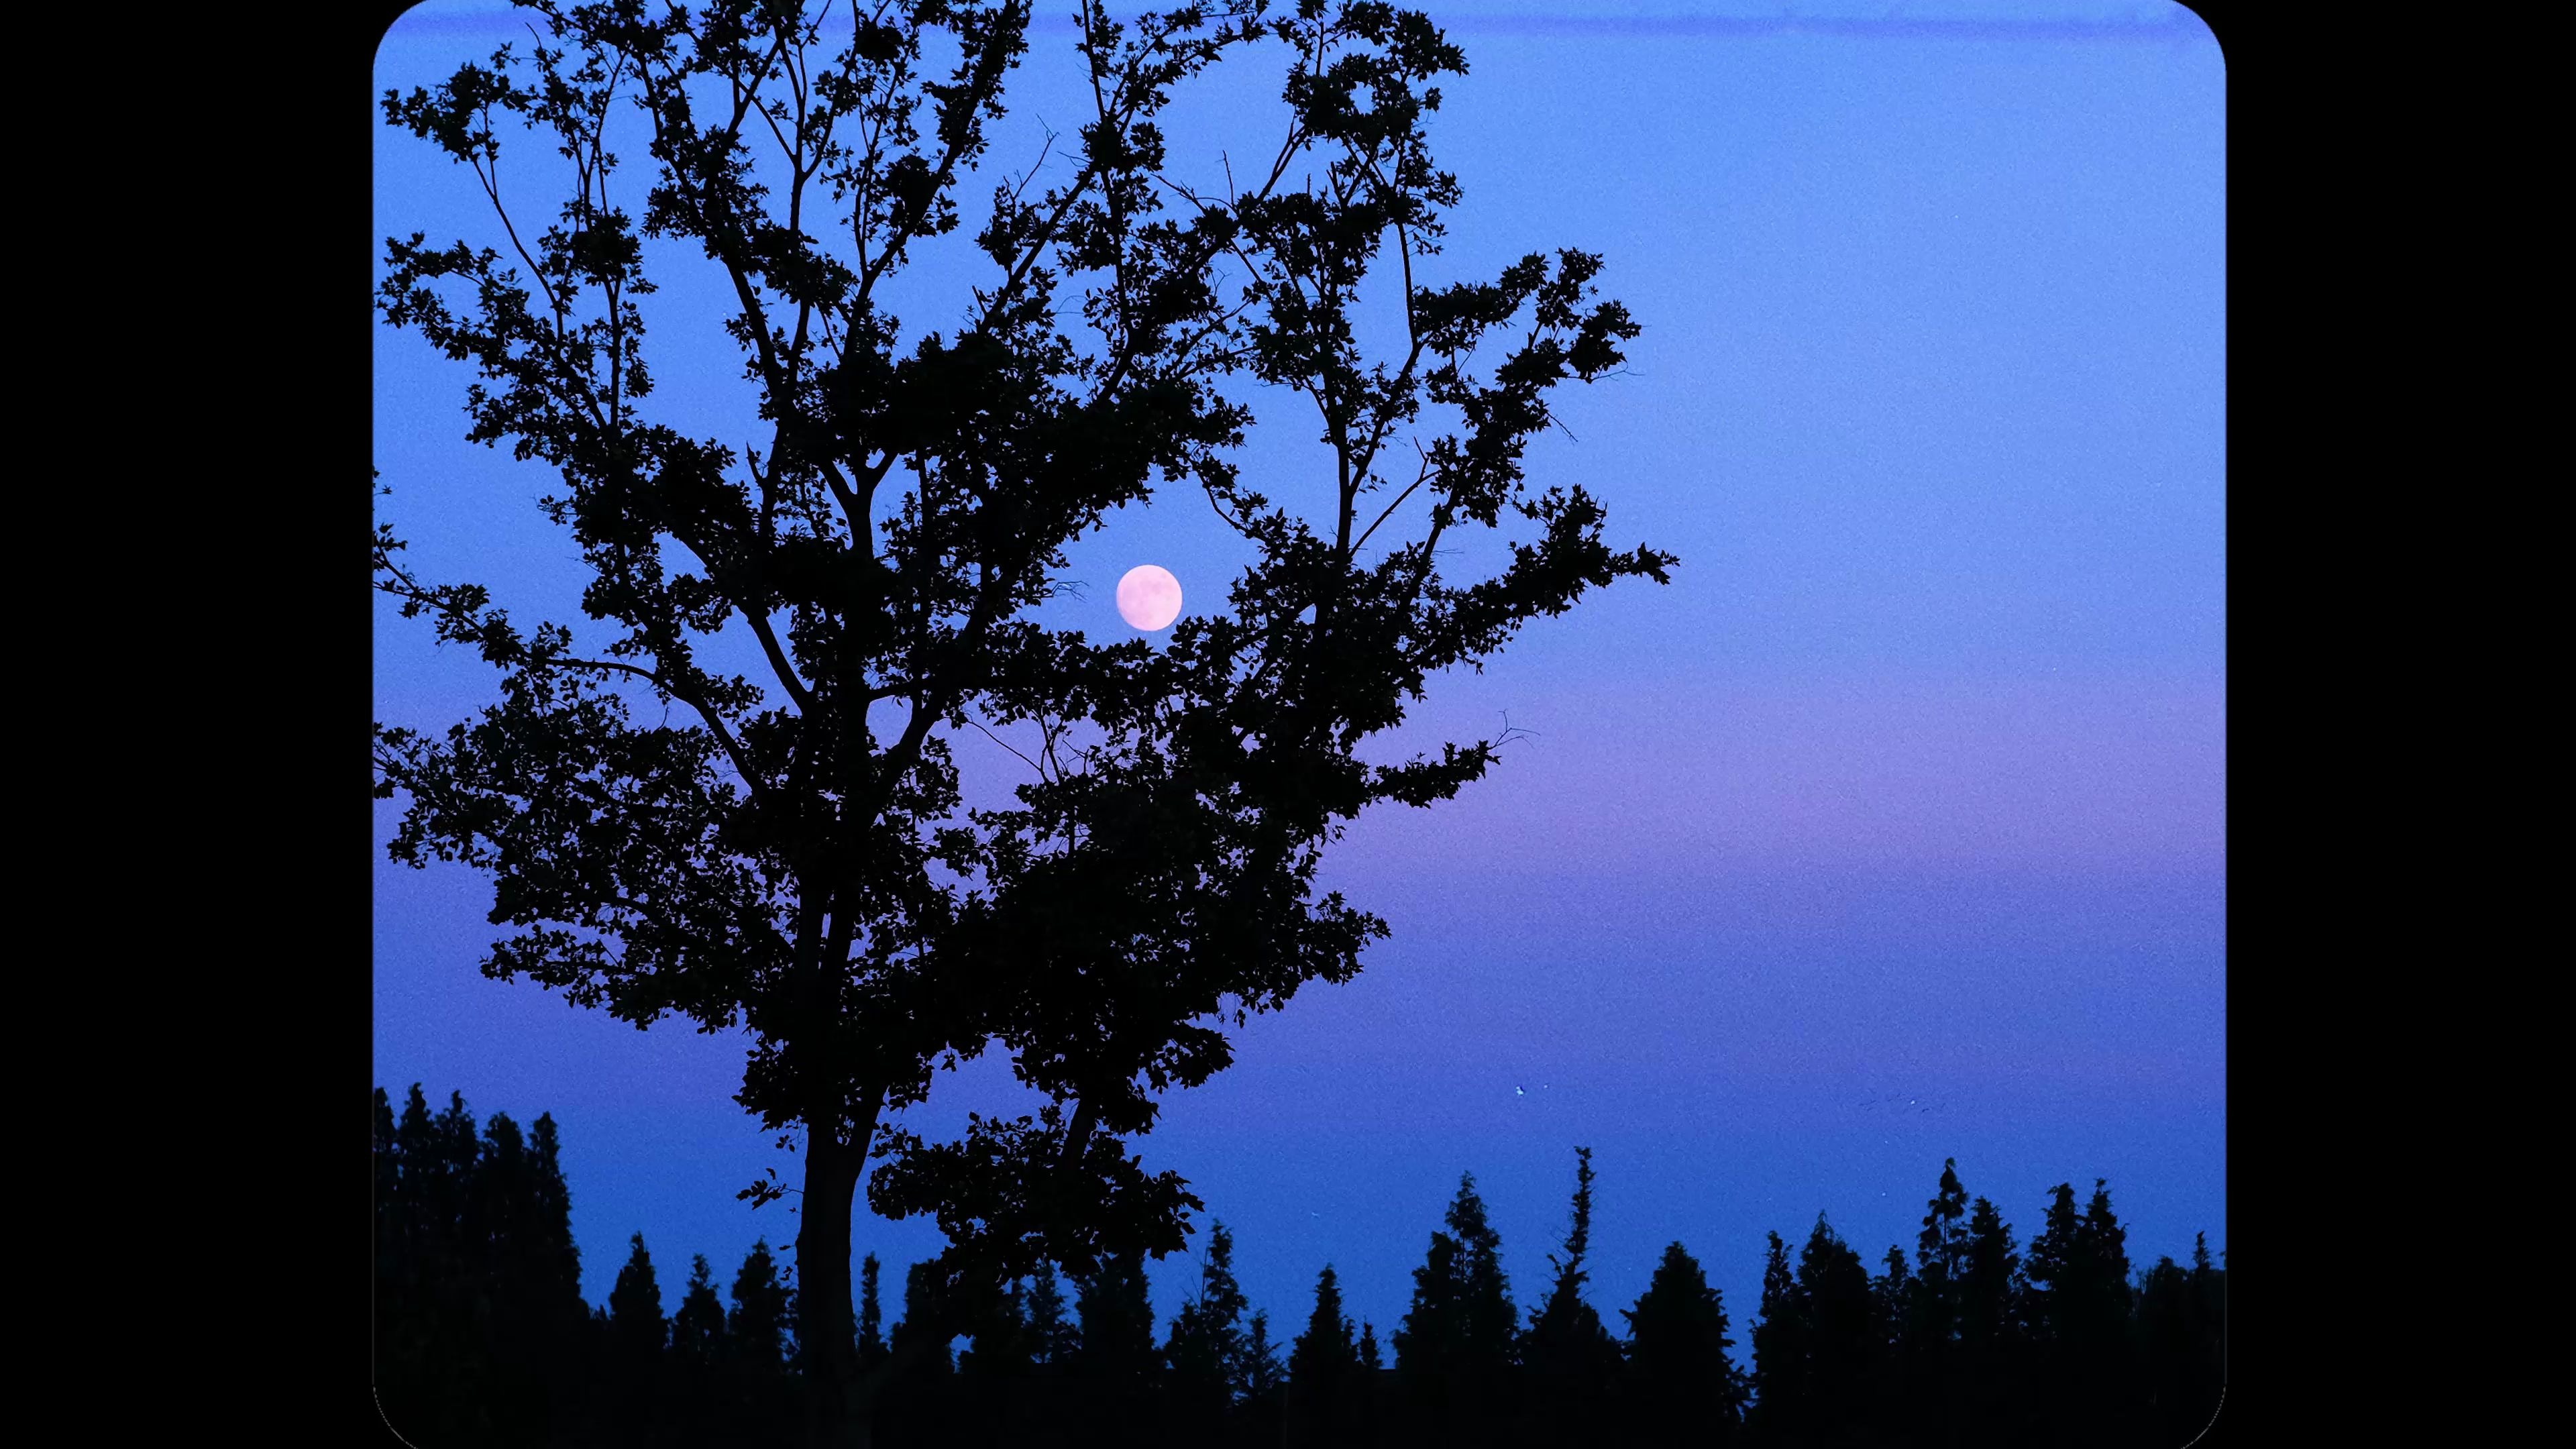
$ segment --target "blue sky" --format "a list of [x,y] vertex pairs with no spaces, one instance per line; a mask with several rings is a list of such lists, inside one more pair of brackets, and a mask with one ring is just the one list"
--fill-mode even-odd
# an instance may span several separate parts
[[[1246,1291],[1281,1322],[1302,1321],[1317,1268],[1335,1263],[1355,1312],[1388,1331],[1460,1170],[1479,1173],[1522,1301],[1536,1301],[1583,1142],[1601,1170],[1592,1299],[1606,1312],[1634,1301],[1663,1243],[1679,1237],[1709,1266],[1743,1337],[1754,1313],[1764,1229],[1799,1236],[1822,1208],[1869,1259],[1912,1236],[1945,1156],[2027,1236],[2049,1184],[2108,1177],[2140,1261],[2225,1239],[2224,63],[2204,26],[2172,4],[1779,6],[1431,4],[1470,57],[1432,131],[1466,191],[1438,277],[1487,274],[1525,251],[1575,245],[1607,256],[1603,282],[1645,325],[1625,374],[1573,395],[1530,459],[1536,481],[1583,481],[1610,502],[1612,540],[1680,554],[1672,585],[1628,584],[1530,630],[1482,674],[1443,679],[1393,749],[1510,724],[1537,732],[1457,802],[1363,820],[1327,865],[1328,880],[1393,924],[1362,977],[1239,1032],[1238,1066],[1169,1106],[1146,1157],[1183,1173],[1235,1233]],[[488,895],[469,873],[385,864],[394,806],[377,810],[375,1080],[563,1123],[588,1293],[603,1298],[630,1231],[644,1230],[673,1293],[694,1250],[728,1274],[755,1235],[792,1240],[786,1204],[750,1211],[732,1193],[768,1166],[793,1167],[732,1104],[744,1043],[670,1024],[644,1033],[477,974]],[[464,375],[409,335],[380,334],[374,366],[381,507],[430,577],[481,579],[526,616],[573,616],[575,551],[536,515],[542,475],[461,440]],[[1083,597],[1050,604],[1050,622],[1115,635],[1114,580],[1141,561],[1172,568],[1196,609],[1221,596],[1237,547],[1196,498],[1128,509],[1073,552]],[[732,345],[711,329],[720,299],[674,280],[654,304],[662,415],[695,432],[743,433]],[[374,671],[380,719],[438,726],[492,698],[489,672],[378,603]],[[377,234],[485,235],[471,180],[370,117],[377,134]],[[432,2],[400,20],[379,52],[379,87],[429,84],[516,31],[497,6]],[[1269,135],[1278,57],[1258,54],[1175,111],[1175,161],[1206,166]],[[1041,29],[994,156],[1016,170],[1077,114],[1065,32]],[[1311,474],[1307,421],[1264,399],[1245,467],[1289,490]],[[933,258],[898,307],[918,327],[945,327],[969,272]],[[935,1250],[931,1226],[863,1221],[859,1246],[899,1264]],[[1011,1099],[1005,1071],[973,1064],[928,1121]],[[1017,762],[970,736],[958,749],[982,789],[1007,789]],[[1177,1258],[1154,1270],[1166,1314],[1196,1268]],[[542,198],[541,173],[505,156],[505,183]]]

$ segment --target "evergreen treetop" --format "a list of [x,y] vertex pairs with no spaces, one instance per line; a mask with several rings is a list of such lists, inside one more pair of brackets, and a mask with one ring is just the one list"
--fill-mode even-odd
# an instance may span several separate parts
[[665,1346],[666,1326],[660,1291],[642,1232],[632,1234],[630,1258],[619,1270],[606,1307],[613,1340],[630,1356],[656,1357]]

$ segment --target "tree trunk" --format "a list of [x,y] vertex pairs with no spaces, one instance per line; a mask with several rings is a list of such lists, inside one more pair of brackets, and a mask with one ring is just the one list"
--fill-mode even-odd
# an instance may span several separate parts
[[850,1268],[855,1193],[864,1165],[875,1114],[872,1108],[858,1125],[854,1143],[837,1142],[830,1131],[809,1129],[797,1246],[797,1332],[805,1363],[808,1442],[812,1449],[848,1449],[869,1443],[868,1426],[853,1396],[857,1375],[852,1279]]

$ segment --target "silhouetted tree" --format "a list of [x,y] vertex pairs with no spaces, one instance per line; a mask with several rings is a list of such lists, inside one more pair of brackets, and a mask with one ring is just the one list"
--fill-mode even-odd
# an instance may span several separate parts
[[1366,1407],[1363,1363],[1352,1320],[1345,1314],[1336,1271],[1328,1263],[1318,1275],[1313,1308],[1305,1330],[1294,1340],[1289,1357],[1286,1417],[1286,1441],[1299,1449],[1313,1449],[1357,1443],[1360,1438]]
[[496,1439],[525,1429],[504,1417],[511,1407],[497,1379],[489,1287],[489,1251],[474,1204],[479,1135],[460,1093],[452,1092],[449,1106],[434,1120],[435,1142],[425,1185],[432,1242],[430,1297],[433,1322],[454,1375],[449,1381],[449,1392],[471,1396],[472,1404],[461,1409],[474,1432]]
[[2052,1188],[2040,1231],[2031,1239],[2023,1265],[2028,1283],[2028,1308],[2033,1331],[2043,1340],[2053,1343],[2063,1340],[2062,1322],[2081,1313],[2081,1300],[2090,1285],[2084,1281],[2087,1265],[2079,1238],[2080,1217],[2071,1185],[2062,1183]]
[[2226,1378],[2225,1300],[2225,1269],[2222,1262],[2213,1266],[2204,1233],[2195,1234],[2193,1264],[2188,1276],[2195,1348],[2194,1391],[2189,1398],[2185,1416],[2205,1423],[2220,1410]]
[[710,1371],[730,1355],[725,1342],[726,1325],[723,1308],[714,1284],[711,1266],[703,1254],[693,1255],[691,1273],[680,1305],[671,1319],[670,1344],[674,1360],[682,1366],[693,1366]]
[[1764,1443],[1830,1446],[1864,1443],[1872,1434],[1886,1357],[1884,1328],[1866,1268],[1820,1213],[1790,1279],[1784,1244],[1773,1234],[1766,1270],[1762,1321],[1755,1330],[1757,1396],[1753,1426]]
[[999,1382],[1023,1379],[1036,1362],[1026,1322],[1025,1288],[1015,1280],[991,1309],[979,1316],[969,1347],[957,1359],[961,1379],[974,1381],[970,1392],[983,1396],[1005,1392]]
[[1425,1265],[1414,1272],[1415,1288],[1409,1312],[1394,1335],[1397,1377],[1408,1427],[1411,1433],[1471,1438],[1496,1432],[1514,1410],[1510,1396],[1517,1317],[1499,1259],[1499,1241],[1469,1172],[1445,1215],[1446,1232],[1434,1232]]
[[603,1387],[608,1398],[601,1419],[626,1443],[641,1443],[663,1439],[670,1394],[665,1376],[668,1329],[656,1276],[641,1231],[632,1235],[630,1257],[620,1269],[610,1293],[603,1324],[607,1370]]
[[732,1284],[725,1336],[725,1376],[730,1391],[727,1398],[743,1435],[758,1442],[771,1442],[784,1435],[791,1416],[789,1369],[797,1347],[791,1335],[792,1289],[782,1278],[773,1252],[761,1238],[748,1253]]
[[[1313,886],[1322,848],[1371,803],[1432,804],[1487,772],[1496,740],[1384,767],[1362,757],[1438,673],[1491,656],[1524,625],[1624,576],[1667,577],[1670,555],[1606,546],[1602,505],[1582,486],[1531,489],[1521,463],[1557,385],[1614,371],[1636,324],[1593,292],[1596,256],[1529,254],[1490,282],[1417,280],[1460,190],[1432,161],[1422,123],[1465,58],[1422,16],[1383,4],[1226,0],[1114,23],[1101,0],[1081,0],[1078,49],[1096,107],[1061,178],[1000,187],[977,244],[993,268],[950,333],[905,334],[879,289],[961,221],[954,188],[981,163],[1032,13],[1029,0],[893,0],[822,54],[821,7],[746,0],[668,8],[530,0],[547,40],[383,103],[385,118],[466,167],[500,214],[496,248],[389,238],[381,315],[476,370],[467,431],[560,476],[546,512],[582,549],[595,648],[552,622],[523,628],[479,586],[416,578],[377,529],[378,585],[501,670],[500,704],[443,734],[377,729],[377,794],[408,796],[392,855],[466,862],[494,876],[492,977],[534,979],[641,1025],[673,1012],[757,1038],[738,1099],[772,1131],[805,1134],[797,1258],[816,1443],[847,1439],[857,1396],[849,1243],[862,1168],[876,1212],[939,1219],[961,1312],[1045,1257],[1088,1271],[1095,1258],[1178,1249],[1193,1199],[1173,1174],[1147,1174],[1122,1141],[1151,1127],[1156,1092],[1199,1084],[1230,1058],[1217,1022],[1284,1005],[1307,980],[1347,981],[1384,923]],[[1064,587],[1065,548],[1160,482],[1200,490],[1255,555],[1218,617],[1183,620],[1163,649],[1042,628],[1029,613]],[[720,270],[768,440],[741,448],[651,419],[643,314],[648,236]],[[1265,38],[1289,56],[1287,137],[1272,166],[1217,195],[1171,173],[1158,117],[1176,85]],[[937,1065],[1000,1041],[1049,1107],[940,1145],[879,1124],[929,1091]],[[1334,464],[1281,504],[1245,486],[1230,458],[1253,414],[1215,388],[1232,371],[1315,407]],[[1019,809],[966,811],[949,739],[971,728],[1034,730]],[[512,220],[493,177],[514,125],[565,157],[567,200],[544,229]],[[1362,345],[1362,282],[1393,243],[1404,340],[1382,361]],[[1527,524],[1498,575],[1452,583],[1439,567],[1471,533]],[[619,154],[651,157],[641,218],[607,200]],[[753,635],[760,681],[729,673],[709,642],[730,626]],[[645,146],[612,145],[605,131],[637,115]]]
[[1620,1350],[1593,1307],[1583,1299],[1595,1177],[1589,1148],[1577,1147],[1577,1182],[1572,1202],[1570,1228],[1561,1253],[1550,1255],[1551,1284],[1518,1347],[1525,1378],[1527,1424],[1542,1441],[1564,1442],[1596,1433],[1607,1412],[1608,1395],[1619,1366]]
[[1033,1443],[1047,1426],[1037,1417],[1035,1344],[1027,1321],[1026,1289],[1016,1280],[974,1316],[970,1346],[957,1358],[957,1392],[947,1429],[952,1442],[1024,1445]]
[[429,1442],[541,1443],[571,1432],[589,1411],[593,1314],[579,1296],[579,1273],[551,1116],[539,1118],[532,1143],[506,1114],[496,1113],[482,1135],[459,1093],[434,1117],[416,1083],[398,1121],[380,1092],[373,1132],[385,1155],[377,1164],[380,1265],[377,1365],[379,1404],[397,1432]]
[[2136,1336],[2146,1417],[2154,1442],[2175,1447],[2191,1442],[2206,1427],[2215,1404],[2207,1392],[2201,1352],[2199,1316],[2190,1274],[2167,1255],[2143,1274],[2138,1286]]
[[1016,1392],[1020,1401],[1006,1414],[1002,1442],[1012,1449],[1036,1449],[1073,1442],[1074,1431],[1069,1419],[1083,1407],[1068,1391],[1069,1378],[1077,1366],[1078,1336],[1052,1266],[1042,1261],[1024,1287],[1015,1284],[1023,1350],[1027,1359],[1026,1376]]
[[731,1421],[729,1365],[732,1355],[726,1340],[725,1312],[708,1259],[701,1253],[692,1256],[689,1278],[669,1323],[669,1360],[673,1409],[673,1443],[696,1446],[714,1441]]
[[1358,1418],[1362,1426],[1362,1436],[1356,1443],[1371,1445],[1394,1442],[1391,1438],[1401,1420],[1402,1406],[1394,1371],[1388,1364],[1372,1323],[1363,1319],[1357,1351],[1362,1368],[1358,1378]]
[[1266,1310],[1255,1310],[1249,1318],[1240,1363],[1236,1430],[1228,1439],[1263,1446],[1279,1445],[1283,1436],[1287,1374],[1277,1342],[1271,1337]]
[[491,1434],[487,1341],[474,1317],[473,1268],[463,1233],[462,1200],[473,1166],[475,1139],[460,1096],[453,1096],[448,1114],[433,1115],[420,1085],[414,1083],[398,1123],[380,1088],[375,1129],[379,1268],[375,1352],[376,1387],[380,1409],[396,1431],[430,1441],[456,1442]]
[[1154,1320],[1141,1254],[1130,1253],[1104,1260],[1092,1274],[1077,1281],[1076,1309],[1080,1326],[1075,1368],[1078,1392],[1096,1443],[1131,1445],[1158,1420],[1159,1355],[1153,1340]]
[[736,1362],[763,1374],[783,1371],[789,1362],[788,1309],[789,1287],[782,1281],[774,1256],[763,1238],[748,1252],[731,1288],[732,1305],[727,1320],[727,1339]]
[[2011,1230],[1989,1199],[1979,1196],[1971,1206],[1966,1249],[1957,1298],[1958,1336],[1958,1439],[1965,1444],[2009,1445],[2026,1438],[2030,1399],[2028,1331],[2024,1322],[2021,1261]]
[[406,1196],[401,1178],[397,1130],[388,1095],[381,1086],[374,1089],[371,1107],[372,1211],[373,1215],[375,1372],[381,1385],[392,1329],[408,1322],[411,1295],[416,1291],[417,1227],[414,1208]]
[[860,1407],[867,1422],[889,1446],[926,1442],[944,1433],[953,1416],[956,1367],[953,1346],[956,1325],[967,1316],[953,1311],[946,1300],[952,1287],[936,1259],[909,1264],[905,1275],[903,1316],[889,1332],[889,1354],[883,1375],[870,1381]]
[[2098,1178],[2078,1230],[2091,1288],[2077,1350],[2081,1367],[2078,1384],[2092,1406],[2085,1418],[2103,1427],[2093,1442],[2140,1441],[2141,1408],[2132,1324],[2135,1310],[2131,1263],[2126,1250],[2127,1233],[2115,1216],[2105,1180]]
[[1248,1305],[1232,1272],[1232,1235],[1221,1222],[1211,1222],[1199,1288],[1175,1315],[1162,1355],[1168,1370],[1166,1397],[1171,1437],[1176,1444],[1202,1444],[1223,1438],[1242,1375],[1245,1340],[1243,1316]]
[[1763,1443],[1791,1443],[1804,1431],[1807,1405],[1810,1400],[1808,1326],[1783,1237],[1775,1231],[1768,1233],[1759,1316],[1751,1334],[1754,1365],[1752,1376],[1753,1399],[1747,1414],[1748,1425]]
[[1633,1308],[1621,1310],[1629,1331],[1619,1389],[1617,1422],[1622,1442],[1646,1449],[1708,1449],[1737,1443],[1746,1389],[1729,1353],[1733,1345],[1721,1296],[1680,1241],[1667,1246],[1646,1289]]
[[490,1388],[496,1418],[504,1427],[504,1442],[536,1442],[552,1436],[566,1417],[579,1411],[571,1386],[583,1375],[585,1340],[593,1315],[580,1297],[578,1258],[571,1236],[568,1192],[555,1156],[553,1120],[540,1116],[532,1143],[505,1113],[495,1113],[487,1124],[483,1147],[467,1196],[467,1231],[483,1269],[476,1311],[494,1358],[495,1376]]
[[550,1113],[541,1113],[532,1125],[529,1143],[530,1229],[520,1242],[516,1273],[522,1276],[532,1297],[551,1306],[547,1309],[557,1322],[580,1322],[580,1257],[571,1232],[571,1194],[561,1166],[558,1128]]
[[863,1259],[856,1345],[858,1366],[863,1370],[870,1369],[886,1357],[887,1345],[883,1336],[880,1286],[881,1264],[877,1256],[871,1252]]
[[1919,1308],[1916,1302],[1920,1289],[1902,1249],[1892,1244],[1882,1259],[1881,1271],[1870,1279],[1875,1370],[1863,1403],[1872,1435],[1883,1442],[1911,1442],[1917,1418],[1910,1400],[1915,1370],[1913,1327]]
[[666,1345],[667,1326],[655,1273],[641,1231],[631,1235],[631,1255],[616,1277],[607,1305],[610,1347],[613,1363],[648,1374],[658,1371]]
[[1903,1413],[1925,1444],[1960,1449],[1962,1406],[1951,1401],[1961,1385],[1958,1349],[1960,1302],[1969,1250],[1968,1199],[1953,1159],[1946,1159],[1936,1191],[1928,1203],[1917,1242],[1913,1290],[1898,1345]]
[[1079,1341],[1077,1327],[1067,1316],[1059,1284],[1052,1264],[1040,1261],[1033,1276],[1027,1302],[1029,1324],[1035,1358],[1041,1365],[1063,1365],[1075,1355]]
[[2134,1382],[2129,1358],[2131,1309],[2125,1235],[2112,1211],[2105,1185],[2100,1180],[2085,1210],[2079,1215],[2071,1185],[2053,1187],[2041,1232],[2032,1239],[2025,1262],[2043,1392],[2037,1397],[2050,1443],[2126,1443],[2136,1416],[2125,1401]]
[[1799,1259],[1797,1302],[1806,1319],[1808,1403],[1806,1421],[1818,1445],[1859,1443],[1873,1426],[1875,1395],[1884,1358],[1884,1338],[1867,1272],[1858,1254],[1844,1242],[1821,1213]]

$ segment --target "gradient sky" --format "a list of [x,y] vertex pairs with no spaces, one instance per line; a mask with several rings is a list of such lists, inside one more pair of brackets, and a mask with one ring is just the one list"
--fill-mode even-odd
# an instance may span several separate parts
[[[1591,1298],[1613,1325],[1676,1237],[1706,1264],[1747,1350],[1766,1229],[1800,1239],[1822,1209],[1869,1261],[1913,1237],[1945,1155],[2027,1240],[2051,1184],[2108,1178],[2137,1263],[2225,1239],[2224,63],[2205,26],[2171,3],[1819,5],[1449,3],[1427,5],[1469,55],[1431,134],[1467,192],[1431,280],[1489,274],[1524,251],[1574,245],[1606,254],[1605,284],[1645,325],[1625,375],[1562,396],[1566,429],[1531,448],[1534,481],[1582,480],[1610,502],[1613,546],[1645,542],[1681,555],[1671,586],[1627,583],[1529,631],[1480,676],[1449,678],[1381,757],[1510,724],[1536,732],[1457,802],[1365,818],[1327,863],[1326,880],[1392,923],[1361,977],[1239,1031],[1236,1067],[1167,1105],[1147,1163],[1179,1170],[1235,1234],[1245,1291],[1291,1335],[1326,1261],[1384,1341],[1462,1169],[1478,1173],[1523,1307],[1538,1301],[1583,1143],[1600,1169]],[[792,1201],[753,1211],[733,1193],[768,1167],[796,1168],[733,1103],[746,1040],[669,1023],[645,1032],[478,974],[489,889],[468,871],[386,864],[392,802],[376,808],[374,1081],[562,1124],[587,1295],[600,1301],[639,1228],[672,1304],[696,1251],[727,1280],[755,1236],[793,1241]],[[543,474],[461,441],[464,370],[381,328],[374,361],[380,504],[428,578],[482,580],[522,618],[575,618],[576,550],[536,514]],[[1072,554],[1085,596],[1049,605],[1047,622],[1119,638],[1114,581],[1136,562],[1170,567],[1199,611],[1245,556],[1195,494],[1125,511]],[[650,313],[660,416],[693,432],[751,436],[717,295],[669,270]],[[490,671],[377,601],[373,671],[380,720],[441,727],[494,697]],[[374,118],[376,234],[486,235],[471,178]],[[378,87],[430,84],[524,29],[490,0],[435,0],[404,15],[378,52]],[[1174,112],[1176,163],[1274,144],[1278,53],[1259,52]],[[1016,171],[1080,114],[1064,23],[1039,26],[994,153]],[[1246,469],[1277,495],[1313,479],[1309,420],[1265,400]],[[1019,1100],[999,1057],[972,1064],[920,1120],[934,1128]],[[946,328],[969,271],[935,258],[899,294],[908,321]],[[862,1219],[857,1246],[899,1266],[937,1250],[935,1226]],[[973,735],[957,745],[979,791],[1006,791],[1022,766]],[[548,197],[536,156],[504,151],[504,190],[530,207]],[[1180,1255],[1151,1269],[1166,1320],[1198,1270]]]

